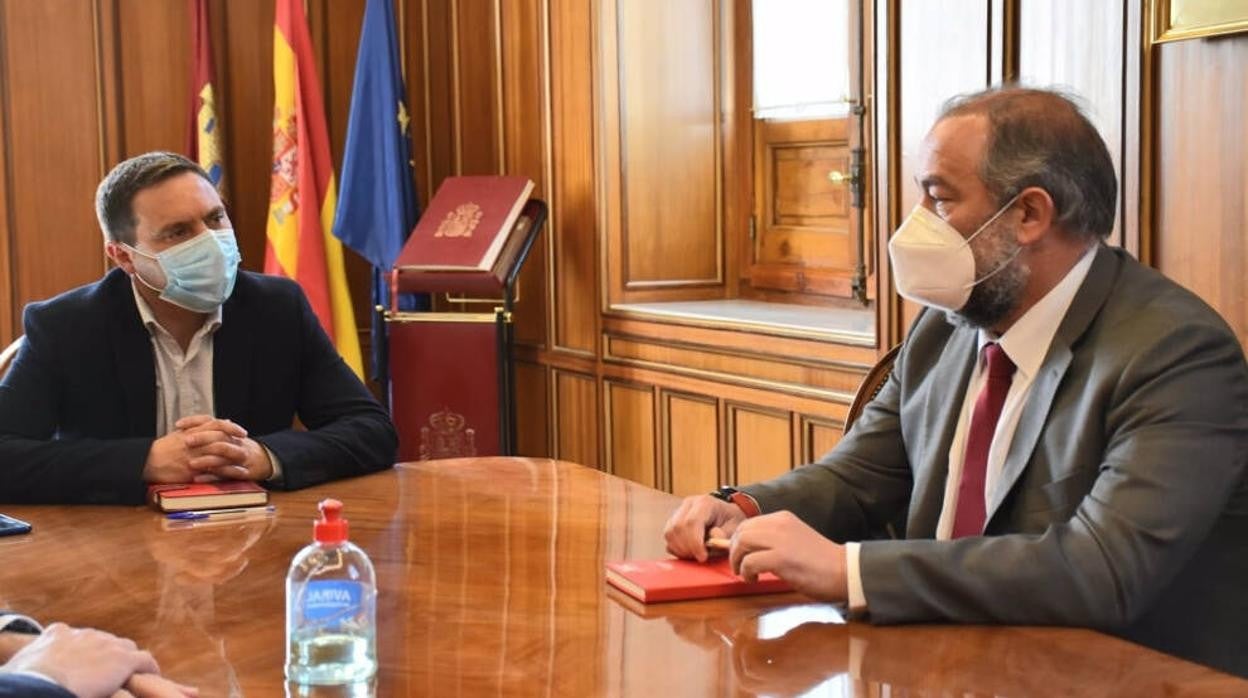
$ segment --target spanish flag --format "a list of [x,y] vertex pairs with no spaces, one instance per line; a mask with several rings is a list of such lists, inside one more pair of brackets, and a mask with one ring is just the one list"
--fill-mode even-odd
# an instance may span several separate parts
[[209,175],[213,183],[224,196],[225,192],[222,156],[220,123],[218,117],[214,90],[215,76],[208,22],[206,0],[189,0],[193,49],[192,84],[188,157],[198,163]]
[[337,197],[322,98],[302,0],[277,0],[274,39],[274,145],[264,273],[289,277],[300,284],[325,331],[352,370],[363,378],[361,353],[344,269],[342,245],[332,233]]

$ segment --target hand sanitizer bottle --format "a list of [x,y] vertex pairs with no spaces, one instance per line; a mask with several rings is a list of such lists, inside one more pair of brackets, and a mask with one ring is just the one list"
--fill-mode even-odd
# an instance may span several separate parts
[[334,685],[368,681],[376,672],[376,591],[374,567],[365,553],[348,540],[348,521],[342,517],[342,502],[327,498],[319,504],[321,518],[314,523],[314,542],[301,550],[292,561],[286,581],[286,630],[287,648],[285,672],[288,681],[309,685]]

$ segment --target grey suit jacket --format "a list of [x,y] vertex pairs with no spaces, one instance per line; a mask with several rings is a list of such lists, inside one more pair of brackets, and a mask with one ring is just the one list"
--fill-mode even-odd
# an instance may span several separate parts
[[843,440],[820,461],[764,483],[742,488],[757,499],[763,511],[790,510],[834,541],[864,540],[890,522],[904,520],[905,540],[864,541],[859,566],[871,620],[884,623],[934,621],[1088,626],[1242,675],[1248,675],[1248,490],[1248,369],[1238,340],[1218,315],[1194,295],[1118,250],[1102,246],[1062,323],[1033,384],[1003,466],[1002,483],[991,499],[984,537],[934,541],[948,469],[947,455],[976,352],[976,331],[952,327],[939,312],[924,312],[915,322],[888,382]]

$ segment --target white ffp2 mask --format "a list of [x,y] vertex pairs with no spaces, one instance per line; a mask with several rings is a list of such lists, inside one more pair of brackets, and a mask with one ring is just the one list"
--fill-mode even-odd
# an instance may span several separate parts
[[966,239],[950,224],[922,205],[916,206],[889,240],[889,255],[892,262],[894,282],[900,295],[909,300],[943,310],[955,312],[964,307],[974,286],[997,273],[1013,260],[1013,256],[999,267],[980,278],[976,278],[975,258],[970,246],[971,242],[1015,202],[1017,195],[1003,206]]

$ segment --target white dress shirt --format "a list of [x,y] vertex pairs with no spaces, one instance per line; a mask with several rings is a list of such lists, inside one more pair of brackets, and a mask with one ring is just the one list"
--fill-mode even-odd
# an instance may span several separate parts
[[[990,342],[997,342],[1016,367],[993,437],[988,455],[984,489],[985,511],[988,511],[994,489],[998,484],[1007,454],[1032,385],[1057,331],[1092,264],[1098,245],[1092,245],[1061,281],[999,337],[986,329],[979,330],[978,350]],[[977,352],[978,358],[969,381],[948,455],[949,464],[942,507],[936,530],[936,540],[950,540],[953,527],[965,454],[966,440],[975,403],[986,383],[982,351]],[[860,543],[852,542],[846,544],[849,608],[856,612],[865,611],[867,607],[859,563]]]
[[[177,429],[175,425],[180,418],[196,415],[215,415],[213,377],[214,335],[223,323],[222,306],[209,314],[184,351],[178,342],[156,319],[149,305],[132,281],[132,290],[140,317],[151,338],[156,372],[156,438],[162,437]],[[278,480],[281,476],[281,466],[276,456],[262,444],[272,464],[273,471],[268,481]]]
[[158,438],[174,431],[176,422],[183,417],[202,414],[214,415],[213,369],[213,335],[222,324],[222,307],[210,313],[203,324],[196,332],[184,352],[178,342],[156,319],[149,305],[132,283],[132,289],[140,317],[151,338],[156,372],[156,434]]

